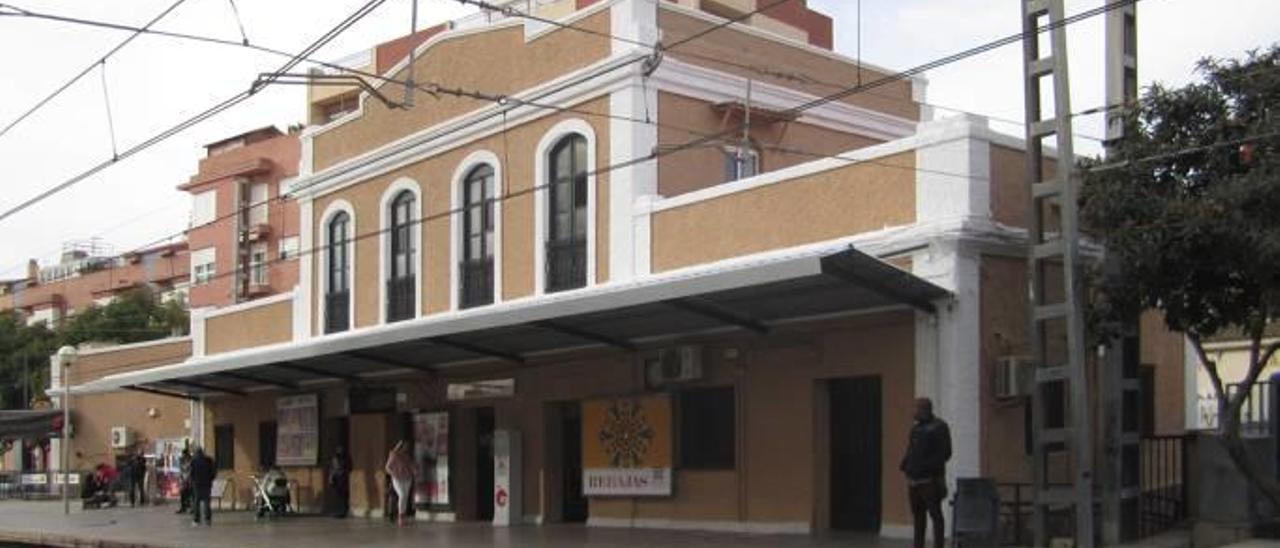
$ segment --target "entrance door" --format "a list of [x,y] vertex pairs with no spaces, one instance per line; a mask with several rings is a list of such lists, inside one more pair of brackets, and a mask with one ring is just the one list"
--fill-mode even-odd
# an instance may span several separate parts
[[832,529],[870,532],[878,532],[881,524],[882,416],[881,380],[878,376],[831,380],[829,384],[831,452],[830,459],[831,523]]
[[582,445],[582,429],[581,406],[577,401],[563,404],[561,412],[562,452],[563,465],[562,474],[562,514],[564,522],[586,522],[588,517],[588,502],[583,494]]
[[481,521],[491,521],[494,516],[494,461],[493,438],[495,426],[493,407],[483,407],[476,410],[477,419],[476,424],[477,443],[476,462],[476,499],[477,503],[476,518]]

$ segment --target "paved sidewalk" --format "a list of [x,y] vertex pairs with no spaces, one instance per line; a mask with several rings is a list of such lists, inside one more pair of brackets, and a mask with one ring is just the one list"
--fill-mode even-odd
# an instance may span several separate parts
[[450,524],[419,523],[399,530],[381,520],[356,518],[342,520],[304,516],[257,522],[246,512],[215,512],[213,527],[192,528],[188,515],[174,515],[174,506],[132,509],[120,508],[81,512],[74,508],[71,516],[63,517],[61,502],[0,501],[0,542],[19,542],[60,547],[135,548],[242,548],[264,546],[320,548],[432,546],[454,548],[528,546],[624,548],[694,546],[712,548],[788,546],[802,548],[906,548],[911,543],[861,536],[749,535],[695,532],[589,528],[570,525],[532,526],[500,528],[478,523]]
[[[344,519],[304,516],[257,522],[249,512],[214,512],[215,526],[192,528],[188,515],[175,515],[173,505],[135,509],[119,508],[82,512],[75,507],[69,517],[63,517],[61,502],[0,501],[0,547],[11,541],[41,546],[114,548],[245,548],[258,546],[320,548],[433,546],[444,548],[503,547],[521,546],[625,548],[694,546],[710,548],[764,547],[829,548],[907,548],[911,543],[856,535],[754,535],[676,531],[589,528],[571,525],[530,526],[503,529],[480,523],[446,524],[419,523],[399,530],[378,519]],[[1127,546],[1126,548],[1181,548],[1188,545],[1186,535],[1175,532]],[[1237,544],[1227,548],[1280,548],[1280,542],[1260,540]]]

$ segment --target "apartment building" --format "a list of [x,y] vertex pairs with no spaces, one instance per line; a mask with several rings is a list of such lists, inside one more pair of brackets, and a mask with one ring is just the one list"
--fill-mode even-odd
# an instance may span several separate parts
[[[326,490],[324,464],[338,445],[351,449],[353,506],[361,516],[382,513],[385,453],[398,439],[410,441],[421,473],[416,496],[419,519],[803,533],[850,529],[906,537],[911,518],[897,462],[907,442],[914,397],[931,397],[952,428],[955,453],[949,475],[1029,483],[1025,394],[995,382],[1002,365],[1028,353],[1026,196],[1024,144],[971,116],[931,121],[923,105],[926,81],[905,78],[874,90],[821,101],[836,83],[871,81],[893,72],[831,51],[832,21],[798,1],[714,31],[727,17],[754,11],[754,1],[563,0],[510,3],[542,20],[487,12],[436,29],[387,66],[375,52],[358,58],[393,81],[367,81],[350,104],[312,95],[313,124],[302,132],[297,178],[287,185],[300,217],[297,289],[193,316],[190,357],[73,380],[76,399],[140,389],[195,401],[191,428],[246,497],[245,475],[263,464],[286,465],[303,509],[322,508]],[[1180,409],[1188,380],[1181,337],[1144,322],[1142,360],[1152,365],[1154,398]],[[410,76],[422,86],[411,107],[396,102]],[[1160,429],[1181,430],[1184,416],[1157,415]]]
[[188,255],[186,242],[166,244],[116,255],[100,241],[67,242],[57,264],[41,266],[36,259],[29,260],[26,277],[0,282],[0,310],[16,310],[23,314],[29,324],[44,323],[52,329],[64,320],[92,305],[103,306],[122,293],[143,286],[150,287],[164,299],[184,298],[188,285]]
[[[34,283],[3,297],[28,311],[31,321],[64,317],[91,303],[105,304],[113,295],[144,283],[160,289],[163,299],[180,294],[194,315],[281,293],[291,293],[298,280],[299,224],[297,204],[282,195],[282,185],[296,174],[300,147],[297,135],[266,126],[208,144],[194,174],[177,189],[192,195],[191,225],[183,241],[118,257],[76,249],[56,267],[32,268]],[[73,398],[75,439],[66,464],[75,469],[85,469],[139,452],[155,457],[157,470],[165,466],[161,448],[179,446],[181,441],[190,438],[192,417],[199,417],[200,408],[190,401],[140,389]],[[67,373],[69,383],[79,384],[115,373],[181,362],[191,357],[191,337],[183,336],[125,345],[86,344]],[[51,374],[54,399],[61,399],[62,371],[55,356]],[[52,440],[50,455],[60,456],[59,440]]]
[[205,145],[206,155],[199,163],[198,171],[177,189],[191,194],[193,198],[191,228],[186,236],[191,252],[191,277],[190,306],[194,309],[217,308],[289,291],[298,282],[297,257],[299,250],[299,220],[296,202],[283,197],[283,183],[296,175],[300,148],[297,134],[280,132],[276,127],[265,127]]

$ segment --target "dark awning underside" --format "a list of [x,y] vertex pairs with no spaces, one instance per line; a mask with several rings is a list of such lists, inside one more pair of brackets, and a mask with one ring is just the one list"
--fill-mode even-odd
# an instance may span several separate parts
[[8,410],[0,411],[0,440],[7,440],[33,438],[56,437],[55,429],[61,424],[61,411],[56,409],[48,410]]
[[606,346],[629,352],[691,334],[739,329],[764,335],[779,324],[902,305],[933,313],[935,301],[950,296],[945,290],[853,248],[819,249],[753,261],[736,261],[705,268],[656,276],[637,282],[596,287],[364,329],[292,343],[191,359],[181,364],[109,376],[75,388],[76,392],[89,393],[125,388],[186,397],[241,394],[262,388],[300,389],[309,384],[329,380],[361,382],[377,376],[410,371],[434,372],[485,362],[525,363],[549,354],[593,346]]

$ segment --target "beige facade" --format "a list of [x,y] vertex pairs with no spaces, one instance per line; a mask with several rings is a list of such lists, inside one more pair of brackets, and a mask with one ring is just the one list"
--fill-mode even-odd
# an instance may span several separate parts
[[[1025,354],[1027,321],[1024,151],[1021,141],[993,132],[980,117],[920,121],[923,81],[908,80],[802,111],[787,112],[830,91],[812,79],[874,79],[888,73],[758,26],[732,26],[668,52],[650,73],[639,68],[649,51],[582,33],[510,19],[451,27],[418,45],[414,73],[509,97],[505,102],[425,97],[410,110],[392,110],[365,95],[360,111],[303,132],[301,163],[291,194],[299,203],[304,248],[295,293],[196,318],[191,357],[179,370],[138,370],[84,383],[85,393],[196,381],[184,392],[204,401],[196,436],[222,456],[238,493],[247,497],[247,476],[274,457],[258,438],[276,429],[281,396],[318,394],[317,463],[290,467],[304,509],[325,505],[323,464],[338,444],[350,446],[355,467],[351,502],[358,516],[383,513],[385,453],[397,440],[413,436],[407,421],[416,414],[447,412],[449,502],[423,506],[422,519],[486,520],[493,508],[492,438],[497,431],[515,435],[523,455],[514,489],[522,507],[512,522],[586,521],[588,525],[803,533],[852,528],[898,537],[908,533],[909,514],[899,462],[911,423],[911,398],[930,397],[952,428],[955,451],[948,478],[986,476],[1005,483],[1030,481],[1023,434],[1025,398],[996,398],[993,379],[999,359]],[[665,393],[678,402],[694,402],[710,386],[732,389],[713,414],[731,417],[713,430],[678,403],[668,433],[675,441],[671,495],[591,497],[580,507],[574,482],[583,401]],[[613,35],[677,40],[723,20],[686,3],[617,0],[576,4],[562,21]],[[464,306],[462,181],[481,164],[494,169],[491,303]],[[1161,432],[1184,426],[1170,414],[1184,398],[1180,338],[1147,321],[1143,360],[1155,368]],[[645,360],[690,345],[697,348],[701,368],[666,384],[651,382]],[[404,226],[413,276],[393,279],[392,206],[403,191],[414,197]],[[733,451],[702,463],[691,457],[698,435],[712,436]],[[587,196],[557,205],[549,186],[562,170]],[[555,220],[575,227],[569,262],[549,242]],[[406,278],[413,312],[393,319],[390,312]],[[757,170],[743,170],[732,149],[746,144],[756,151]],[[481,381],[512,381],[510,392],[469,392]],[[552,155],[577,139],[583,141],[582,158]],[[345,214],[350,243],[331,239]],[[850,431],[858,433],[861,451],[844,452]],[[760,66],[787,67],[788,74],[762,73]],[[839,397],[855,385],[867,398]]]
[[[153,453],[156,440],[190,437],[191,402],[183,398],[136,391],[126,391],[100,394],[73,395],[71,399],[73,440],[68,452],[68,466],[75,470],[88,470],[101,463],[115,464],[116,460],[136,453]],[[115,374],[181,363],[191,356],[191,341],[186,337],[100,349],[82,351],[68,371],[69,382],[74,386]],[[128,428],[131,440],[123,445],[112,444],[112,429],[121,427]],[[55,440],[55,460],[58,451]]]

